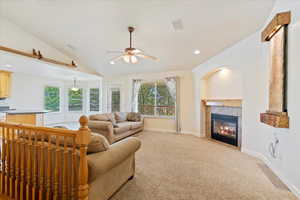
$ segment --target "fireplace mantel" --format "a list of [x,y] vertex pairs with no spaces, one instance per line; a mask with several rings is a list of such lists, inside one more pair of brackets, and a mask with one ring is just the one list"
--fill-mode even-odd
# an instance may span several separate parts
[[242,107],[242,99],[203,99],[202,101],[205,106],[220,106],[237,107]]

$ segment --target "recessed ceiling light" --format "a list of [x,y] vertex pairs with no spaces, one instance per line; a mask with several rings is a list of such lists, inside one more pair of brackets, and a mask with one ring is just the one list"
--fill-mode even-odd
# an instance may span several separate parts
[[199,55],[201,53],[200,50],[199,51],[198,49],[194,51],[195,56],[196,55]]
[[110,64],[114,65],[116,63],[114,61],[110,61]]

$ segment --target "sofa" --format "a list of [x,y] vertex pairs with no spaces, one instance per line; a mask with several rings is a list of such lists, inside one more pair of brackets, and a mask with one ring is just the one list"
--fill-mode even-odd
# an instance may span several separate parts
[[[88,154],[87,158],[88,160],[88,169],[89,175],[88,179],[89,189],[89,199],[94,200],[98,199],[105,200],[109,199],[119,188],[129,180],[132,179],[135,173],[135,152],[141,147],[141,142],[137,138],[131,137],[115,143],[111,145],[106,141],[103,146],[107,146],[102,151],[95,153]],[[88,149],[91,148],[89,143]],[[105,139],[105,137],[101,136]]]
[[89,121],[88,126],[89,128],[92,132],[100,134],[106,137],[109,143],[112,144],[123,139],[127,137],[135,134],[143,130],[144,128],[144,122],[143,118],[140,113],[128,112],[118,112],[114,113],[94,114],[89,116]]

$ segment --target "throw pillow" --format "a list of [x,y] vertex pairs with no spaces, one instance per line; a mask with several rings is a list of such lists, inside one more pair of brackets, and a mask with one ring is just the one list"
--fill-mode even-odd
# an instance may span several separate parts
[[116,112],[115,114],[115,118],[117,122],[117,123],[126,121],[127,119],[127,117],[128,113],[124,112]]
[[130,112],[127,116],[127,120],[130,121],[136,122],[141,121],[141,114],[140,113]]
[[115,118],[115,114],[114,113],[111,113],[107,114],[107,115],[110,120],[108,121],[111,121],[114,128],[117,127],[118,127],[117,122]]
[[95,153],[105,151],[109,149],[110,147],[110,146],[107,140],[104,136],[100,135],[101,134],[92,133],[91,138],[91,140],[89,144],[88,145],[87,153],[89,154],[91,153]]

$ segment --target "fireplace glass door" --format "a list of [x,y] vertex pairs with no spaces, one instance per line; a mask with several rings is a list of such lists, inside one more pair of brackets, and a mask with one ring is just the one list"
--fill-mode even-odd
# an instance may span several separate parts
[[233,116],[217,114],[212,114],[211,117],[211,137],[214,139],[233,145],[238,146],[237,142],[238,140],[238,118],[237,116]]

